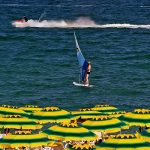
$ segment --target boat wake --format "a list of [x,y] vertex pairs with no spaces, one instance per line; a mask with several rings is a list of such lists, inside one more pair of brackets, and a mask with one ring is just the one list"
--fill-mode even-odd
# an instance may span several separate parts
[[132,28],[134,29],[139,28],[150,29],[150,24],[146,25],[140,25],[124,23],[122,24],[119,23],[115,24],[97,24],[96,22],[89,18],[85,17],[81,17],[77,19],[72,21],[70,20],[44,20],[39,22],[38,20],[33,20],[31,19],[27,21],[29,22],[18,22],[16,21],[12,22],[12,24],[13,26],[22,28],[26,27],[30,27],[45,28]]

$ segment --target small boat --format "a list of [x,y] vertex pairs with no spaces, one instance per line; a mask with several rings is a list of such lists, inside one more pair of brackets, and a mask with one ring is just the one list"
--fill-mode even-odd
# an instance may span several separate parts
[[13,22],[18,23],[24,23],[28,22],[28,18],[24,16],[22,19],[16,20]]
[[27,22],[23,19],[19,19],[21,20],[16,20],[13,22],[19,23],[23,23]]

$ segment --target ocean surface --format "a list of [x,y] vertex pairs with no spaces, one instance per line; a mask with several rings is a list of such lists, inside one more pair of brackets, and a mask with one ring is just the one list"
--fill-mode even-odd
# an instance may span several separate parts
[[[44,0],[25,0],[21,1],[15,0],[0,0],[0,104],[5,104],[21,106],[28,104],[43,106],[57,106],[62,108],[71,110],[88,107],[93,107],[94,105],[103,103],[115,106],[124,110],[132,110],[136,108],[146,108],[150,109],[150,14],[150,0],[106,0],[102,1],[98,0],[62,0],[60,1],[56,0],[52,1]],[[91,88],[77,87],[72,84],[73,81],[78,81],[79,73],[79,68],[76,53],[75,43],[73,35],[74,30],[75,31],[82,51],[86,59],[92,63],[92,71],[90,77],[90,83],[95,86]],[[24,15],[30,19],[30,23],[20,27],[14,26],[13,21],[22,18]],[[39,17],[41,22],[38,23]]]

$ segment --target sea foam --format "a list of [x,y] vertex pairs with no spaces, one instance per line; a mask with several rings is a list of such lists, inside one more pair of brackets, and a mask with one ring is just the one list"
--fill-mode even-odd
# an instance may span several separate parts
[[30,27],[45,28],[133,28],[133,29],[137,28],[141,28],[150,29],[150,24],[146,25],[141,25],[125,23],[121,24],[123,23],[107,24],[97,24],[96,22],[89,18],[85,17],[81,17],[75,20],[44,20],[39,22],[38,20],[31,20],[33,19],[27,20],[29,21],[24,23],[18,22],[12,22],[12,25],[16,27],[22,27],[22,28],[26,27]]

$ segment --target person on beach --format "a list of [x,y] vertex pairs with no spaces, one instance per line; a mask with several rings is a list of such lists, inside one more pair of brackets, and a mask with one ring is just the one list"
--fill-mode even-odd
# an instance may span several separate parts
[[6,135],[10,133],[10,129],[9,128],[5,128],[4,130],[4,134],[6,134]]
[[143,130],[143,129],[140,125],[139,130],[140,134]]
[[91,72],[91,62],[88,62],[88,65],[87,70],[85,75],[84,84],[85,85],[89,85],[89,76]]

